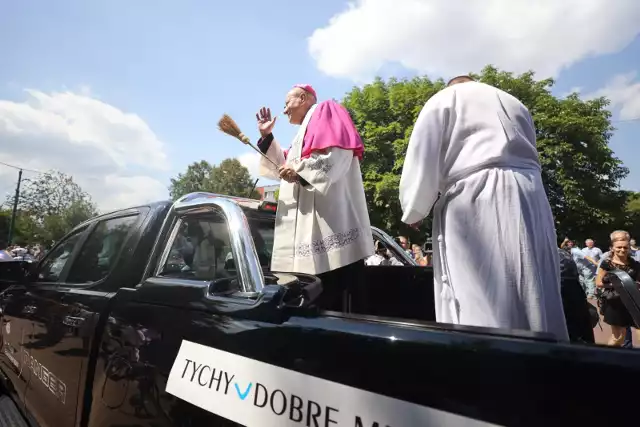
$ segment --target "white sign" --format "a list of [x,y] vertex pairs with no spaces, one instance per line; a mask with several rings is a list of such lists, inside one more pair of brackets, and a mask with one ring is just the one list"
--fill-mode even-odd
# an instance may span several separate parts
[[391,398],[293,371],[184,340],[182,344],[168,379],[166,391],[205,410],[249,427],[321,427],[344,426],[354,427],[487,426],[491,424],[435,409]]

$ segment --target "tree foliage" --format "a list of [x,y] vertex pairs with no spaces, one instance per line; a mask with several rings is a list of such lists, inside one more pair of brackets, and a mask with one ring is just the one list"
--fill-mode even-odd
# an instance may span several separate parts
[[248,197],[253,188],[254,184],[247,168],[234,158],[230,158],[222,161],[218,166],[212,165],[203,160],[189,165],[186,171],[171,179],[171,183],[169,189],[171,197],[175,200],[188,193],[201,191],[234,196]]
[[[46,217],[66,215],[69,209],[73,207],[75,211],[81,210],[85,213],[95,215],[96,209],[90,197],[78,184],[74,182],[72,177],[57,171],[51,171],[39,175],[35,178],[24,179],[20,195],[18,209],[28,214],[38,222],[42,223]],[[9,197],[8,203],[14,197]]]
[[444,87],[444,83],[440,81],[434,82],[426,77],[418,77],[410,80],[400,80],[393,78],[386,82],[379,78],[362,88],[355,88],[344,97],[343,104],[349,110],[366,147],[362,165],[363,180],[372,224],[392,233],[408,234],[415,237],[416,233],[400,222],[402,212],[398,197],[398,189],[404,158],[413,126],[423,106],[428,99]]
[[[74,227],[97,214],[96,208],[90,197],[78,184],[74,182],[72,177],[56,171],[51,171],[32,178],[24,179],[20,194],[13,241],[20,244],[33,244],[38,243],[49,244],[61,238]],[[7,208],[0,211],[0,235],[3,239],[8,235],[11,212],[11,208]],[[11,207],[13,203],[13,196],[9,196],[5,203],[6,207]]]
[[[619,189],[620,180],[629,172],[614,155],[608,144],[614,129],[611,124],[607,99],[582,100],[575,93],[565,98],[558,98],[551,93],[553,79],[535,80],[533,71],[516,76],[487,65],[475,78],[506,91],[519,99],[530,109],[537,129],[537,141],[545,186],[557,223],[559,236],[569,235],[577,237],[589,236],[617,225],[626,214],[623,208],[627,195]],[[405,80],[391,79],[387,81],[379,79],[361,88],[355,88],[345,96],[343,103],[350,112],[365,144],[366,150],[362,166],[364,182],[372,223],[392,233],[406,233],[410,231],[400,222],[401,212],[398,197],[398,187],[409,139],[415,122],[426,101],[446,85],[442,80],[432,81],[427,76]]]

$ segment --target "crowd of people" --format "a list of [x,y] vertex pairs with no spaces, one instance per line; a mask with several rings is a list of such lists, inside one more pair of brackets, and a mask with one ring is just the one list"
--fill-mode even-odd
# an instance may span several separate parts
[[[423,245],[411,244],[408,238],[404,236],[398,236],[395,240],[406,254],[410,258],[414,260],[418,266],[428,267],[432,266],[433,251],[429,247],[428,242]],[[404,266],[405,264],[396,258],[396,257],[383,242],[376,240],[374,244],[374,254],[365,259],[365,265],[374,266],[383,265],[394,266]]]
[[12,260],[29,261],[37,261],[43,256],[44,252],[43,248],[39,245],[31,245],[24,247],[19,246],[21,245],[11,245],[3,249],[0,245],[0,261]]
[[623,270],[636,282],[640,282],[640,250],[628,232],[619,229],[610,234],[609,250],[605,252],[595,246],[593,239],[587,239],[583,249],[577,248],[572,240],[565,238],[560,247],[570,254],[577,267],[580,283],[587,298],[597,305],[605,323],[610,325],[612,333],[608,345],[619,347],[632,347],[632,335],[631,328],[636,328],[637,326],[631,314],[624,304],[620,294],[611,284],[611,277],[608,273],[614,270]]

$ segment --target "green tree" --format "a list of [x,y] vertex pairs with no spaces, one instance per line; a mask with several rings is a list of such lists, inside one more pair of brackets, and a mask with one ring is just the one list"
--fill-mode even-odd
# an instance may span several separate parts
[[[13,242],[25,245],[37,243],[43,243],[48,244],[61,238],[74,227],[97,214],[96,208],[90,197],[78,184],[74,182],[72,177],[56,171],[51,171],[30,179],[25,179],[21,190],[16,218]],[[12,212],[8,209],[0,211],[0,232],[3,238],[8,235],[9,221]],[[13,197],[9,196],[7,200],[6,206],[13,205]]]
[[625,208],[628,213],[640,214],[640,193],[636,192],[628,192],[626,196],[626,203]]
[[54,242],[60,239],[75,227],[90,218],[96,215],[96,213],[92,206],[81,202],[74,202],[59,214],[49,215],[43,219],[42,230],[42,237],[45,242]]
[[175,200],[188,193],[201,191],[234,196],[248,197],[253,187],[253,182],[247,168],[234,158],[224,159],[218,166],[212,165],[205,161],[196,162],[188,166],[187,170],[176,177],[171,179],[171,183],[169,189],[171,197]]
[[204,191],[210,191],[210,177],[214,167],[214,166],[203,160],[199,162],[195,162],[188,166],[185,173],[178,174],[177,178],[172,178],[169,188],[170,194],[173,200],[175,200],[182,196],[193,192]]
[[[633,238],[640,241],[640,193],[631,191],[625,192],[624,216],[616,223],[615,227],[611,227],[606,231],[610,232],[614,229],[623,229],[629,232]],[[605,240],[598,240],[601,242],[600,246],[606,246],[608,240],[608,236],[604,235],[599,237]]]
[[[57,171],[51,171],[39,175],[35,178],[25,179],[21,190],[18,206],[19,210],[30,216],[39,223],[43,222],[45,217],[53,215],[63,215],[74,205],[77,212],[79,208],[90,217],[96,214],[96,208],[90,197],[78,184],[74,182],[72,177]],[[9,196],[7,202],[13,201],[13,196]]]
[[[619,188],[619,181],[629,173],[609,147],[608,143],[614,129],[611,125],[608,101],[604,98],[583,101],[575,93],[563,99],[554,96],[550,91],[554,83],[553,79],[535,80],[533,71],[516,76],[487,65],[475,78],[512,94],[521,100],[531,111],[537,129],[538,149],[543,170],[543,179],[557,223],[559,236],[586,236],[617,223],[624,214],[623,207],[626,196]],[[350,112],[366,146],[362,169],[372,223],[393,233],[403,233],[415,236],[400,222],[401,211],[398,199],[398,186],[409,138],[418,115],[427,100],[446,85],[442,80],[433,81],[425,76],[408,80],[391,79],[387,81],[379,79],[361,88],[355,88],[345,96],[343,103]]]
[[[38,243],[42,229],[31,217],[23,212],[18,211],[16,217],[16,221],[13,234],[12,243],[23,245]],[[0,249],[3,249],[7,242],[11,219],[12,209],[0,208]]]
[[609,147],[609,141],[615,130],[611,123],[611,113],[607,108],[609,101],[604,97],[584,101],[575,93],[565,98],[557,98],[551,94],[554,79],[535,81],[533,71],[518,76],[500,71],[493,67],[486,67],[479,76],[482,81],[505,90],[524,102],[532,113],[537,133],[537,142],[546,190],[556,220],[559,237],[564,235],[584,238],[605,233],[620,223],[625,214],[624,207],[627,195],[620,188],[620,181],[629,174],[627,169]]
[[[407,235],[413,240],[424,240],[422,236],[400,222],[402,212],[398,197],[398,189],[405,154],[413,126],[422,107],[429,98],[444,87],[444,83],[440,81],[433,82],[425,76],[408,80],[391,79],[386,82],[379,78],[362,88],[355,88],[344,97],[343,104],[350,112],[364,142],[366,148],[362,165],[363,180],[372,224],[392,233]],[[428,229],[428,222],[424,230]]]

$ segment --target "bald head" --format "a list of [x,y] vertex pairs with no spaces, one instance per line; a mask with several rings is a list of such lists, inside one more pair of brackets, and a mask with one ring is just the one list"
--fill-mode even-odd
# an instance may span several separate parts
[[463,76],[458,76],[452,79],[447,83],[447,87],[457,84],[467,82],[471,82],[475,80],[469,76],[465,75],[461,75]]
[[287,93],[284,112],[289,118],[290,123],[298,125],[302,124],[304,118],[309,110],[317,101],[313,94],[300,87],[295,87]]

